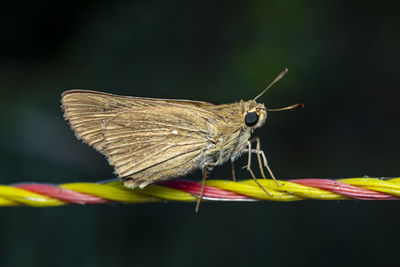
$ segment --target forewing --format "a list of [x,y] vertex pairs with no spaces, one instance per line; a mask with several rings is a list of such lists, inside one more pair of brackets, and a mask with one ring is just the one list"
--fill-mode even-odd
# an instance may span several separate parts
[[[213,146],[213,141],[218,134],[216,128],[219,119],[214,113],[207,111],[207,107],[215,105],[210,103],[186,100],[170,100],[120,96],[92,91],[78,90],[72,90],[64,93],[62,97],[62,105],[65,117],[69,122],[77,137],[95,148],[108,157],[110,163],[114,166],[120,177],[124,177],[148,170],[145,176],[158,171],[157,167],[172,170],[176,167],[188,163],[205,150]],[[173,171],[169,172],[173,176]]]

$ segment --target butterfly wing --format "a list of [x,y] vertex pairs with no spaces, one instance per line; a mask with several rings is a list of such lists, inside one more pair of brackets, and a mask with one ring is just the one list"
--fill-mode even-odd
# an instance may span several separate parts
[[183,175],[199,167],[199,163],[202,159],[202,153],[212,150],[215,146],[213,141],[218,135],[217,126],[219,122],[218,116],[204,108],[213,104],[203,102],[180,100],[168,100],[117,96],[95,92],[81,91],[69,91],[63,94],[62,100],[65,117],[70,123],[78,138],[91,145],[106,156],[120,177],[131,177],[130,186],[143,186],[158,180],[164,180]]
[[185,106],[203,109],[209,106],[216,106],[208,102],[185,100],[175,100],[122,96],[87,90],[70,90],[62,93],[62,108],[64,111],[64,116],[70,123],[78,138],[91,145],[102,154],[105,147],[103,129],[103,124],[104,120],[108,120],[115,117],[120,112],[129,110],[136,107],[145,108],[143,107],[170,106]]

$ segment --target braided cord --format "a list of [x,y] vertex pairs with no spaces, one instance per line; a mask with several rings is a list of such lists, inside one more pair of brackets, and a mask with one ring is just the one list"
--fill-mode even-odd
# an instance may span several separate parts
[[[201,183],[185,180],[173,180],[160,183],[156,185],[150,185],[143,189],[128,189],[119,181],[113,180],[99,183],[72,183],[62,184],[22,183],[11,185],[0,185],[0,206],[16,206],[21,205],[37,207],[59,206],[69,204],[100,204],[112,202],[135,203],[170,201],[180,201],[191,202],[196,201],[201,191]],[[260,200],[277,201],[295,201],[307,199],[332,200],[356,199],[363,200],[395,200],[400,198],[400,178],[385,179],[369,178],[351,178],[338,180],[324,179],[297,179],[286,181],[279,181],[280,185],[269,179],[258,179],[259,183],[272,195],[267,194],[252,180],[246,180],[238,182],[223,180],[207,180],[203,199],[215,201],[256,201]]]

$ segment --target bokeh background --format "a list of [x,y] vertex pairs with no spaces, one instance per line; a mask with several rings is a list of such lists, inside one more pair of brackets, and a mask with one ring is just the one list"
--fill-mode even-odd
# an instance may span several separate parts
[[[201,100],[217,103],[224,103],[253,98],[286,66],[290,73],[259,100],[272,109],[304,101],[305,109],[270,114],[266,125],[257,131],[275,174],[282,179],[307,177],[332,178],[369,176],[378,177],[400,176],[399,156],[400,46],[400,30],[399,5],[395,1],[363,2],[317,1],[243,1],[237,2],[141,1],[27,1],[0,1],[0,184],[8,184],[29,181],[57,183],[85,181],[94,182],[113,177],[113,171],[102,155],[77,140],[62,116],[60,108],[60,95],[64,90],[76,88],[91,89],[126,95]],[[38,209],[21,207],[0,209],[0,266],[300,266],[393,266],[398,261],[400,202],[334,201],[303,201],[291,203],[202,203],[199,214],[194,214],[194,203],[179,203],[130,205],[74,206]],[[215,169],[212,178],[231,179],[230,164]],[[239,172],[239,178],[249,179],[246,172]],[[200,171],[191,178],[200,179]],[[246,164],[243,157],[237,166]]]

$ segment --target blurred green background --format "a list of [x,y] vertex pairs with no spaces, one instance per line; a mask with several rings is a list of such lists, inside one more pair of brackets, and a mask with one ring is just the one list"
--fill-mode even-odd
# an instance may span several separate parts
[[[244,1],[238,2],[138,1],[1,1],[0,8],[0,184],[8,184],[29,181],[56,183],[86,181],[93,182],[113,177],[113,170],[103,156],[76,139],[63,118],[60,108],[60,95],[64,90],[76,88],[91,89],[126,95],[201,100],[217,103],[224,103],[253,98],[286,66],[290,73],[259,100],[272,109],[304,101],[306,109],[270,114],[265,126],[257,131],[276,176],[285,179],[307,177],[330,178],[370,176],[377,177],[400,176],[399,156],[400,46],[400,31],[399,4],[394,1],[363,2],[315,1]],[[74,206],[38,209],[21,207],[0,209],[0,266],[310,266],[389,266],[398,261],[400,202],[334,201],[303,201],[291,203],[202,203],[199,214],[194,214],[194,203],[177,203],[128,205]],[[212,178],[231,179],[230,164],[215,169]],[[250,177],[244,170],[237,175],[244,180]],[[237,166],[245,165],[245,157],[241,157]],[[201,178],[199,171],[192,177]]]

